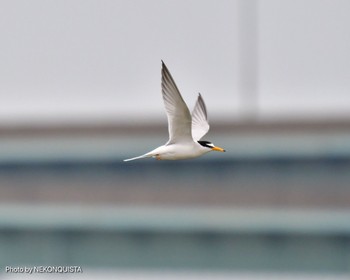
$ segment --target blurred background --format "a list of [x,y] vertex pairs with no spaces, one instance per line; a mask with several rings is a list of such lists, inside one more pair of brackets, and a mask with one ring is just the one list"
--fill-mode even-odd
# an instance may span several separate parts
[[[27,279],[29,275],[5,273],[5,267],[60,265],[82,266],[83,274],[34,274],[30,279],[262,279],[350,279],[350,93],[350,2],[345,0],[223,0],[217,1],[105,0],[43,1],[5,0],[0,3],[0,248],[0,279]],[[190,108],[194,105],[198,92],[202,93],[207,105],[212,130],[205,138],[226,149],[226,153],[211,153],[195,160],[171,162],[147,160],[124,163],[123,159],[142,154],[167,142],[167,121],[161,97],[160,78],[161,58],[165,61]]]

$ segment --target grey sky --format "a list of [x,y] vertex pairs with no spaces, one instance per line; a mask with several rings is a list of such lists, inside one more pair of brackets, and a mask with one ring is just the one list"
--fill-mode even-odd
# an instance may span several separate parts
[[[106,120],[115,121],[164,118],[164,111],[160,93],[160,59],[165,60],[189,106],[193,106],[198,91],[204,95],[211,119],[223,117],[233,120],[241,117],[242,110],[240,101],[239,70],[244,61],[239,56],[241,48],[238,31],[246,28],[239,25],[239,0],[202,1],[168,0],[127,1],[105,0],[34,0],[30,1],[6,0],[0,2],[0,32],[1,36],[0,69],[0,123],[55,120],[60,121],[70,120],[79,121]],[[307,0],[266,0],[258,2],[257,34],[259,107],[261,117],[279,117],[323,115],[330,117],[338,115],[349,116],[350,102],[350,20],[347,13],[350,9],[350,2],[345,0]]]
[[306,114],[325,114],[325,117],[350,116],[350,19],[348,13],[350,9],[350,1],[342,0],[310,0],[306,1],[300,0],[287,1],[271,0],[260,1],[259,27],[260,39],[260,56],[259,79],[262,104],[265,112],[271,111],[279,114],[288,113],[295,113],[296,117]]

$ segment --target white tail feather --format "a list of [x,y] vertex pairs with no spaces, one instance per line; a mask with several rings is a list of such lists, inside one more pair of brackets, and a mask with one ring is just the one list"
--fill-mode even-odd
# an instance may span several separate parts
[[124,159],[123,161],[125,162],[134,160],[146,158],[151,157],[151,155],[150,155],[144,154],[146,155],[143,155],[136,157],[128,159]]

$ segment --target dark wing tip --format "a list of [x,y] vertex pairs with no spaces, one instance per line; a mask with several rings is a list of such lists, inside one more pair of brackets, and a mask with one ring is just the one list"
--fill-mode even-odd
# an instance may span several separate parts
[[162,70],[167,70],[168,71],[167,67],[163,60],[161,60],[162,66]]
[[201,107],[203,112],[206,119],[208,119],[207,110],[204,100],[201,94],[199,92],[198,99],[199,104]]
[[166,65],[163,60],[161,60],[162,64],[162,71],[163,75],[167,74],[170,75],[169,71]]

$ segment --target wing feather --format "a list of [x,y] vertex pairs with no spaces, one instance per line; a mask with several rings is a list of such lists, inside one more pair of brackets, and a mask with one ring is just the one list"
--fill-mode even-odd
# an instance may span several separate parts
[[199,92],[198,98],[193,111],[192,114],[192,134],[194,141],[198,141],[208,132],[210,127],[208,121],[206,106],[202,97],[200,93]]
[[192,118],[190,112],[179,91],[169,71],[162,60],[162,94],[165,107],[167,113],[169,134],[169,140],[167,144],[171,144],[173,143],[193,141],[191,129]]

